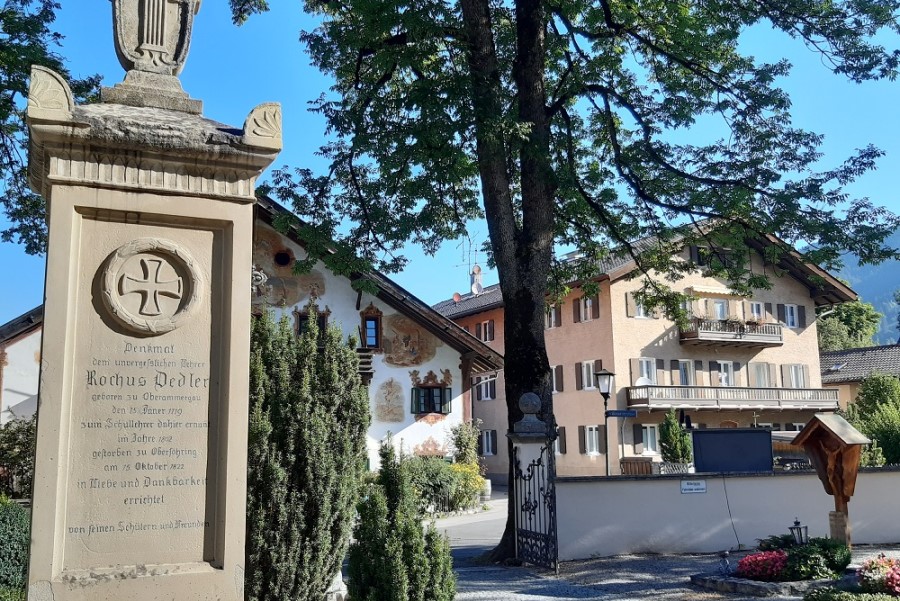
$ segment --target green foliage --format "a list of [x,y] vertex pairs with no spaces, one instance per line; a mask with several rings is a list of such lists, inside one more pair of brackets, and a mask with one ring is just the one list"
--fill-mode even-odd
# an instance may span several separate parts
[[864,420],[880,406],[887,404],[900,405],[900,379],[891,375],[876,372],[871,374],[861,381],[858,394],[854,404]]
[[837,306],[826,316],[818,319],[817,323],[820,351],[830,351],[871,346],[874,344],[873,338],[878,330],[883,315],[877,311],[872,304],[858,300],[849,303],[845,303]]
[[816,548],[824,558],[829,569],[836,574],[842,574],[851,561],[851,551],[848,545],[840,541],[823,537],[816,537],[809,540],[809,546]]
[[679,422],[677,413],[674,409],[670,409],[666,414],[660,426],[660,444],[661,454],[664,461],[678,463],[690,463],[692,459],[692,454],[691,435]]
[[365,436],[369,421],[367,395],[358,376],[358,360],[353,348],[342,342],[340,330],[333,326],[320,336],[316,319],[311,317],[309,330],[298,338],[285,318],[277,323],[267,314],[254,319],[251,339],[250,392],[246,593],[248,600],[278,599],[321,600],[341,564],[348,545],[362,478],[365,472]]
[[403,456],[400,460],[401,465],[406,474],[415,493],[418,510],[423,513],[430,511],[458,511],[473,508],[477,503],[479,494],[485,485],[477,464],[451,463],[437,457]]
[[11,225],[0,233],[0,240],[21,242],[29,254],[43,253],[46,247],[45,200],[29,190],[26,177],[27,129],[24,121],[23,104],[27,95],[31,66],[36,64],[50,68],[67,79],[74,95],[80,102],[92,99],[98,91],[100,76],[77,80],[71,78],[57,49],[63,37],[50,28],[60,4],[54,0],[4,0],[0,12],[0,127],[0,202]]
[[763,539],[758,539],[758,543],[757,547],[759,551],[786,550],[796,545],[793,535],[789,534],[783,534],[781,535],[771,535]]
[[352,601],[451,601],[455,595],[455,578],[453,574],[449,542],[431,526],[424,529],[416,498],[416,492],[402,461],[396,457],[391,441],[387,440],[380,448],[381,465],[378,482],[369,489],[366,498],[359,504],[359,519],[348,555],[349,594]]
[[837,575],[829,566],[827,561],[820,548],[815,545],[798,545],[788,549],[788,558],[784,573],[784,580],[811,580],[833,578]]
[[900,463],[900,404],[889,403],[879,406],[870,414],[864,418],[864,433],[869,437],[877,440],[887,465]]
[[455,509],[470,509],[476,506],[479,501],[479,496],[485,485],[484,479],[480,474],[480,470],[478,464],[455,463],[450,465],[451,471],[454,475],[456,485],[453,491],[452,500],[452,504]]
[[868,593],[843,590],[831,587],[809,591],[803,595],[803,601],[896,601],[897,597],[882,593]]
[[26,601],[27,594],[25,588],[21,589],[11,588],[0,585],[0,601]]
[[470,422],[462,422],[451,427],[450,432],[451,448],[453,453],[454,461],[458,463],[478,465],[478,441],[481,433],[480,428],[482,423],[480,419],[475,419]]
[[36,435],[36,415],[27,420],[11,420],[0,427],[0,467],[5,467],[8,471],[9,479],[0,479],[0,493],[16,498],[30,498],[32,493]]
[[28,512],[19,505],[0,495],[0,553],[0,591],[5,587],[16,590],[24,589],[27,581],[27,570],[30,540],[30,528]]

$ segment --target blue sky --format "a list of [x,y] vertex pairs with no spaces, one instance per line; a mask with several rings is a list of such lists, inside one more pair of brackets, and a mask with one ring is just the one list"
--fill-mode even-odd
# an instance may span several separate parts
[[[272,2],[273,11],[252,17],[242,28],[232,26],[226,0],[205,0],[196,19],[192,47],[181,79],[186,92],[204,102],[204,116],[239,127],[251,109],[263,101],[279,101],[283,107],[285,149],[274,164],[320,168],[324,165],[315,154],[324,133],[324,121],[307,110],[307,103],[327,89],[330,82],[311,66],[298,39],[300,30],[314,25],[300,10],[300,2]],[[875,202],[900,213],[900,194],[897,186],[900,163],[900,82],[849,83],[827,71],[819,57],[782,34],[757,30],[747,40],[744,47],[763,61],[787,56],[795,65],[791,78],[782,83],[792,97],[795,125],[825,134],[823,166],[835,166],[855,149],[873,143],[887,152],[876,172],[869,173],[847,189],[855,196],[870,196]],[[106,86],[119,82],[125,75],[115,56],[112,39],[111,6],[109,0],[63,0],[56,27],[65,37],[61,51],[74,75],[102,74]],[[430,304],[468,290],[468,257],[458,241],[446,243],[436,257],[427,257],[414,248],[409,249],[410,264],[402,274],[392,276],[403,286]],[[0,242],[0,273],[8,291],[0,296],[0,324],[43,302],[44,258],[27,256],[19,245]],[[469,232],[478,247],[487,236],[486,225],[476,222]],[[496,283],[496,275],[487,271],[484,283]],[[0,228],[6,224],[0,216]]]

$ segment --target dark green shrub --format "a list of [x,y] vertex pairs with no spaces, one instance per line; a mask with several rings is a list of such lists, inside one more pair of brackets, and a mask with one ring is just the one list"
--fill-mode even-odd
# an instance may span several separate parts
[[451,601],[455,596],[455,578],[453,574],[449,542],[430,526],[427,531],[423,527],[415,490],[410,481],[409,472],[396,457],[392,443],[390,439],[381,445],[379,480],[359,506],[359,519],[348,555],[349,594],[352,601]]
[[817,548],[825,560],[830,570],[839,575],[843,573],[851,561],[851,550],[846,544],[837,540],[823,537],[821,538],[811,538],[808,545]]
[[17,590],[24,589],[27,581],[27,568],[30,540],[30,529],[28,512],[19,505],[0,495],[0,591],[4,587]]
[[842,590],[830,587],[807,592],[803,597],[803,601],[895,601],[898,599],[887,594],[877,593],[867,593]]
[[790,533],[785,535],[772,535],[762,539],[757,539],[759,552],[760,551],[786,550],[796,545],[793,537]]
[[30,498],[32,494],[36,432],[36,415],[29,420],[13,419],[0,427],[0,465],[8,471],[9,478],[0,479],[0,495],[4,494],[13,498]]
[[831,578],[835,576],[819,548],[812,545],[800,545],[788,549],[788,557],[783,576],[785,580],[811,580]]
[[365,436],[368,425],[368,399],[358,374],[358,359],[355,350],[342,341],[341,331],[333,327],[320,334],[315,317],[310,316],[308,329],[299,339],[286,319],[276,324],[268,314],[254,320],[251,337],[247,528],[245,589],[248,601],[284,599],[320,601],[339,570],[349,542],[365,466]]

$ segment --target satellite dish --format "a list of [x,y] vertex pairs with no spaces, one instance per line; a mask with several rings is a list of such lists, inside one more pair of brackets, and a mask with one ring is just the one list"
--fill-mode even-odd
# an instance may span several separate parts
[[478,264],[475,264],[472,270],[472,274],[478,274],[482,272],[482,270]]
[[645,377],[642,376],[637,379],[635,383],[635,386],[646,386],[653,385],[653,383],[649,378]]
[[456,292],[453,295],[453,302],[455,303],[459,303],[461,299],[461,297],[460,293]]
[[478,295],[482,293],[483,291],[483,286],[478,282],[474,282],[471,287],[471,290],[473,294]]

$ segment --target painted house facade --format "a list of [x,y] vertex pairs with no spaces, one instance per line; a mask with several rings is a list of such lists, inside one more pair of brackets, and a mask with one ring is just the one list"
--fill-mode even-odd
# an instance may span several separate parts
[[[319,325],[338,324],[346,337],[356,337],[362,379],[368,385],[371,419],[367,440],[370,468],[377,469],[379,444],[390,432],[396,445],[408,453],[443,456],[448,453],[449,428],[471,418],[469,382],[481,373],[498,371],[503,358],[382,274],[374,272],[347,277],[334,274],[320,261],[307,273],[294,273],[294,262],[307,256],[301,240],[294,230],[285,235],[274,228],[273,221],[287,211],[272,200],[259,199],[254,232],[252,306],[255,313],[267,310],[287,318],[298,333],[308,324],[310,303],[315,304]],[[40,324],[3,346],[8,357],[4,372],[4,411],[8,403],[18,405],[22,400],[10,390],[21,391],[36,400],[39,369]],[[368,292],[354,288],[353,280],[368,279]],[[0,327],[0,332],[24,320],[26,315]],[[40,307],[28,314],[40,315]],[[31,417],[33,409],[21,417]]]
[[[705,274],[701,265],[676,283],[692,300],[686,308],[692,319],[685,329],[658,313],[645,310],[634,298],[642,282],[628,277],[635,267],[633,261],[608,259],[597,282],[600,293],[588,297],[576,283],[563,301],[547,310],[545,337],[553,380],[555,417],[559,427],[556,444],[557,472],[561,475],[605,475],[608,457],[610,474],[635,473],[651,468],[646,462],[659,462],[659,424],[670,407],[683,412],[694,428],[765,426],[778,430],[799,430],[816,412],[838,409],[837,391],[822,388],[814,308],[854,300],[857,294],[817,267],[788,256],[777,266],[765,264],[760,253],[753,253],[751,270],[769,275],[773,286],[749,298],[733,295],[725,282]],[[503,302],[498,286],[488,286],[479,294],[472,293],[434,305],[436,309],[502,353]],[[507,471],[506,412],[501,373],[492,396],[478,393],[479,381],[474,379],[473,416],[482,420],[486,470],[493,479],[505,482]],[[603,367],[615,373],[615,388],[607,406],[611,410],[635,410],[636,417],[604,417],[603,401],[595,385],[593,374]],[[699,248],[687,247],[681,251],[680,260],[698,262]],[[486,340],[485,323],[492,324],[493,340]],[[498,438],[500,443],[491,447],[486,441]]]
[[30,417],[37,409],[38,381],[41,356],[41,328],[43,315],[42,307],[38,307],[0,326],[0,426],[13,419]]

